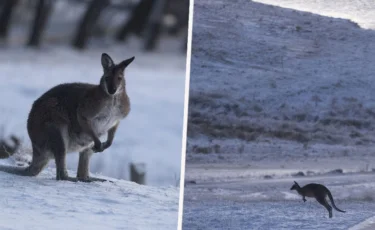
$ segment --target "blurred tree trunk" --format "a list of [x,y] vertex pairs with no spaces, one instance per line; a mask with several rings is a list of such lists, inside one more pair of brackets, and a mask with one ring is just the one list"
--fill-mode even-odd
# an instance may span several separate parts
[[173,27],[169,28],[168,34],[177,36],[180,31],[183,30],[188,27],[189,9],[190,1],[188,0],[175,0],[173,1],[169,1],[166,13],[169,14],[173,15],[176,19],[176,23]]
[[153,50],[159,37],[165,11],[169,0],[156,0],[153,5],[151,13],[147,24],[145,30],[145,38],[144,49],[147,51]]
[[121,41],[125,40],[128,35],[133,32],[138,35],[141,35],[144,29],[148,19],[153,6],[153,3],[158,0],[141,0],[133,9],[129,18],[124,24],[117,34],[115,38],[119,41]]
[[53,4],[53,0],[39,0],[37,6],[34,16],[34,19],[32,27],[27,45],[33,47],[38,47],[40,44],[43,32],[44,32],[48,21],[48,19],[52,11]]
[[89,37],[90,36],[94,26],[99,18],[102,11],[110,4],[110,0],[92,0],[89,4],[88,6],[85,14],[81,20],[80,24],[77,28],[76,34],[74,39],[73,42],[73,46],[79,49],[83,49],[86,47],[87,41]]
[[7,37],[10,26],[11,17],[16,5],[18,2],[18,0],[4,0],[0,2],[1,11],[0,16],[0,36],[1,38],[5,38]]

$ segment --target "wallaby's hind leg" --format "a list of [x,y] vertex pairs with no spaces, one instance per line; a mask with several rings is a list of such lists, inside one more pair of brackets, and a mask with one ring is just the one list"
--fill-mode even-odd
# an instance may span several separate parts
[[61,154],[62,152],[58,153],[53,155],[55,155],[56,169],[56,180],[65,180],[75,182],[78,180],[75,178],[69,177],[68,173],[67,173],[65,157],[66,154]]
[[78,165],[77,176],[78,180],[84,182],[90,182],[97,181],[104,182],[108,180],[92,177],[89,176],[89,162],[90,158],[93,153],[92,149],[90,148],[88,149],[86,149],[81,152],[80,153],[79,161]]
[[51,126],[48,133],[49,137],[48,143],[47,144],[48,148],[53,154],[55,159],[56,167],[56,180],[63,180],[72,181],[74,182],[78,180],[75,178],[69,177],[67,172],[66,165],[66,150],[64,140],[62,136],[61,132],[58,128]]
[[39,148],[34,145],[33,146],[33,157],[31,162],[28,168],[26,169],[28,174],[31,176],[35,176],[39,174],[45,167],[48,164],[49,160],[48,156],[40,151]]
[[329,214],[329,218],[332,218],[332,208],[327,201],[325,197],[326,196],[318,196],[317,195],[316,200],[328,210]]

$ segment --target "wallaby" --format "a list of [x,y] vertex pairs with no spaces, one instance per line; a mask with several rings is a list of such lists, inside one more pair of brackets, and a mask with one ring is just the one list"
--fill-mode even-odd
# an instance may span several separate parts
[[[27,122],[27,129],[32,145],[33,156],[30,165],[25,168],[1,165],[0,170],[10,173],[25,176],[35,176],[39,174],[48,163],[50,159],[55,159],[57,180],[82,181],[88,182],[93,181],[106,181],[98,178],[89,177],[89,158],[95,152],[101,152],[110,147],[113,141],[116,131],[121,119],[125,118],[130,113],[130,101],[126,91],[126,83],[124,75],[124,69],[136,58],[134,57],[125,60],[116,65],[108,54],[103,53],[101,57],[101,62],[104,73],[101,78],[99,85],[80,83],[68,83],[55,86],[46,92],[33,103]],[[66,168],[66,153],[79,152],[80,154],[77,174],[77,178],[69,177]],[[107,132],[107,139],[103,144],[99,138]]]
[[329,218],[332,218],[332,207],[331,207],[326,199],[326,196],[328,196],[332,204],[332,205],[337,211],[345,213],[346,212],[337,208],[335,204],[331,193],[328,188],[321,184],[311,183],[306,185],[302,187],[300,187],[298,183],[294,181],[294,185],[289,189],[292,190],[296,190],[302,197],[304,202],[306,202],[305,196],[306,197],[315,197],[316,200],[328,210],[329,214]]

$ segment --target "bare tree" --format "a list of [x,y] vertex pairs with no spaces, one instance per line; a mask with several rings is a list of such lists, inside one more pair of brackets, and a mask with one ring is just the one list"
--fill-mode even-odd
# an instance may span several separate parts
[[141,34],[144,29],[148,19],[150,13],[153,6],[153,2],[156,0],[141,0],[135,7],[132,11],[130,17],[126,20],[124,24],[117,34],[116,37],[117,41],[122,41],[126,39],[126,38],[130,33],[134,33],[138,35],[142,35]]
[[2,7],[0,15],[0,37],[2,38],[6,38],[8,34],[12,14],[18,2],[18,0],[5,0],[1,2],[2,3]]
[[81,20],[81,22],[77,29],[75,37],[73,41],[73,46],[79,49],[83,49],[86,47],[87,41],[92,32],[94,27],[98,20],[102,11],[110,4],[110,0],[92,0],[88,5],[86,12]]
[[53,1],[51,0],[39,0],[35,11],[33,24],[31,28],[29,39],[27,45],[33,47],[38,47],[40,44],[40,40],[41,42],[42,35],[46,27],[48,19],[52,11],[53,5]]

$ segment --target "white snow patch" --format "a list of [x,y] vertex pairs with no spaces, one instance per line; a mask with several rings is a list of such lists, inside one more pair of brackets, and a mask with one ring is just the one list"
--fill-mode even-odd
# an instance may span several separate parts
[[375,5],[374,1],[370,0],[342,0],[338,1],[334,0],[311,0],[307,1],[301,0],[255,0],[255,2],[259,2],[263,3],[282,7],[295,9],[296,10],[310,12],[326,16],[340,18],[349,19],[358,23],[364,28],[371,29],[375,29],[375,21],[373,17],[375,10]]
[[375,216],[373,217],[371,217],[360,223],[348,229],[349,230],[373,230],[375,227]]
[[37,177],[21,177],[4,173],[0,173],[0,180],[2,191],[2,195],[0,199],[0,205],[2,212],[2,220],[0,224],[0,229],[44,229],[47,225],[49,229],[155,229],[176,229],[178,214],[178,202],[179,190],[174,187],[158,187],[144,186],[121,180],[114,180],[114,183],[107,182],[101,183],[76,183],[55,180],[55,171],[49,168],[45,170]]

